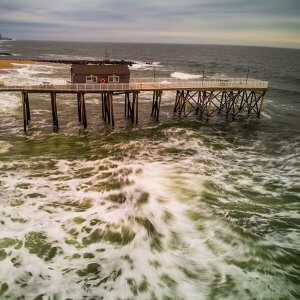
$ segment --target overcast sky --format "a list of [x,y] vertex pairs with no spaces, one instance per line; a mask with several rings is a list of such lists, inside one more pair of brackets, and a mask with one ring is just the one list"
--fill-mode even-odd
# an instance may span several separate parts
[[300,0],[161,0],[0,0],[0,33],[11,36],[16,39],[37,40],[92,41],[125,42],[149,42],[178,43],[252,45],[300,48]]

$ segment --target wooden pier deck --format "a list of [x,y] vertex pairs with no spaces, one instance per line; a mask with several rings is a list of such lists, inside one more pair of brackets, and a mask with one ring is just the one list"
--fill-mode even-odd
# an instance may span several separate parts
[[54,85],[50,84],[9,86],[9,85],[0,86],[0,92],[21,92],[22,96],[24,127],[25,132],[31,118],[30,112],[29,97],[29,93],[46,93],[50,94],[53,123],[54,128],[59,129],[56,99],[56,94],[77,94],[78,108],[78,120],[86,129],[87,125],[87,118],[85,104],[85,93],[100,94],[102,117],[104,121],[109,123],[114,127],[113,96],[116,95],[124,94],[125,117],[131,119],[133,123],[138,123],[138,105],[139,93],[146,91],[153,91],[151,116],[158,120],[159,116],[162,97],[164,91],[174,91],[174,106],[173,113],[181,116],[186,117],[192,113],[198,114],[208,120],[212,114],[224,111],[227,119],[230,115],[233,119],[238,114],[244,111],[248,115],[253,112],[259,117],[262,110],[265,94],[268,89],[268,82],[246,78],[199,79],[195,80],[181,80],[170,78],[132,78],[129,83],[82,84],[74,84]]

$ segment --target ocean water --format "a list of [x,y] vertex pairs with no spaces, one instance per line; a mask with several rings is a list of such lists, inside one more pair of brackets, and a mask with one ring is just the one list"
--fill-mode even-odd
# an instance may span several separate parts
[[[0,299],[243,299],[299,299],[300,225],[299,219],[300,199],[299,175],[300,171],[300,50],[231,46],[45,42],[9,41],[0,43],[0,50],[13,52],[17,58],[64,59],[104,59],[105,49],[109,49],[111,58],[133,60],[138,62],[130,68],[134,77],[154,76],[163,77],[194,78],[201,75],[204,67],[206,76],[246,77],[248,65],[250,77],[269,81],[270,89],[267,94],[261,120],[254,117],[226,121],[222,115],[215,116],[207,122],[194,116],[181,120],[174,117],[172,111],[175,95],[171,92],[163,93],[160,121],[155,123],[150,116],[152,93],[140,93],[140,121],[137,127],[124,119],[124,96],[115,97],[116,127],[112,128],[102,122],[99,95],[87,96],[88,129],[84,130],[78,123],[76,101],[74,95],[57,95],[60,132],[53,132],[49,95],[30,95],[32,119],[28,132],[23,132],[20,93],[0,93]],[[0,74],[0,80],[8,84],[27,84],[44,82],[62,83],[69,79],[69,65],[39,64],[21,65],[5,74]]]

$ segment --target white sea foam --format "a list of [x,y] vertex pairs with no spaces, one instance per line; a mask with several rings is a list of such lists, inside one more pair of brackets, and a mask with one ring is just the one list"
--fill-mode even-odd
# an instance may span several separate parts
[[20,97],[10,93],[0,93],[0,113],[13,113],[15,109],[19,107],[21,104],[21,102]]
[[[293,166],[282,169],[269,167],[275,162],[268,156],[257,161],[257,155],[240,151],[231,147],[229,142],[220,135],[206,136],[204,131],[201,136],[191,129],[169,128],[163,131],[166,142],[161,141],[158,148],[153,150],[145,140],[139,140],[106,146],[108,150],[131,146],[138,159],[122,157],[122,163],[115,160],[56,160],[54,166],[35,171],[35,157],[27,161],[0,162],[5,174],[0,183],[1,221],[5,222],[0,237],[18,238],[24,242],[20,249],[10,248],[9,256],[1,262],[0,281],[8,283],[10,293],[25,294],[27,298],[33,299],[39,294],[47,293],[49,297],[81,299],[87,295],[91,297],[103,295],[105,299],[132,298],[133,293],[128,284],[128,279],[133,279],[139,285],[144,275],[149,283],[147,292],[138,295],[136,299],[150,299],[152,291],[160,300],[167,296],[196,300],[209,298],[217,286],[237,286],[236,295],[241,299],[250,297],[243,290],[249,290],[255,294],[261,293],[273,278],[267,273],[257,273],[255,266],[251,273],[233,263],[251,259],[251,244],[246,246],[242,234],[244,217],[239,220],[239,231],[234,230],[234,218],[226,205],[237,204],[237,210],[244,208],[242,204],[253,205],[249,199],[241,193],[239,188],[243,187],[263,195],[280,197],[280,192],[267,190],[262,184],[272,178],[283,184],[285,188],[292,187],[297,180],[296,157],[280,157],[281,165],[288,161]],[[108,223],[129,225],[136,234],[131,244],[119,247],[101,240],[81,249],[65,242],[70,236],[68,232],[73,229],[78,231],[77,241],[81,241],[87,235],[85,231],[93,219],[99,219],[98,230]],[[25,235],[31,232],[44,232],[52,246],[60,247],[64,254],[56,256],[48,263],[24,247]],[[30,83],[44,81],[56,82],[55,78],[51,79],[51,74],[59,67],[40,65],[28,65],[21,68],[12,80]],[[131,182],[114,191],[99,191],[90,189],[104,172],[111,172],[114,179],[123,179],[122,169],[133,170],[126,178]],[[166,251],[152,251],[149,246],[152,233],[130,219],[146,218],[153,225]],[[97,279],[104,279],[114,271],[122,268],[122,273],[115,281],[108,279],[105,290],[102,285],[83,289],[84,284]],[[79,278],[77,272],[86,268],[89,263],[101,263],[101,274],[95,276],[89,275]],[[83,211],[76,211],[72,204],[86,198],[91,199],[93,206]],[[105,197],[119,193],[126,195],[124,203],[111,203]],[[294,248],[297,236],[291,233],[283,237],[281,242]],[[234,177],[230,172],[249,171],[249,166],[257,166],[253,171],[260,180],[259,185],[252,174],[240,174]],[[142,192],[149,194],[148,202],[142,205],[136,205]],[[174,99],[174,92],[165,92],[161,105]],[[85,168],[93,170],[85,177],[79,177],[77,171]],[[85,219],[83,225],[77,225],[71,220],[78,216]],[[21,266],[13,267],[11,258],[21,258]],[[84,252],[96,254],[92,260],[83,258]],[[250,221],[256,224],[261,216],[259,211]],[[171,218],[167,223],[163,218],[165,211],[171,213]],[[263,217],[265,221],[279,215],[266,213]],[[175,155],[157,155],[157,152],[167,150]],[[140,99],[151,100],[152,92],[143,95]],[[2,151],[7,151],[11,145],[4,142]],[[221,145],[225,150],[215,150],[212,145]],[[22,288],[16,284],[17,280],[27,283]],[[129,256],[133,264],[121,258],[125,255]],[[13,103],[8,93],[4,102]],[[79,259],[71,259],[72,254],[81,254]],[[43,156],[38,163],[44,163],[48,160]],[[206,185],[212,182],[216,185],[212,189]],[[267,291],[261,297],[271,298]],[[90,97],[87,102],[96,102],[95,98]],[[260,146],[253,144],[253,153]],[[101,171],[100,166],[108,167],[107,171]],[[255,251],[261,246],[258,241],[255,245]],[[158,267],[151,265],[155,261],[160,262]],[[30,198],[35,193],[41,194],[36,198]],[[192,212],[193,221],[186,216]],[[16,206],[16,200],[25,202]],[[228,178],[235,178],[234,182],[228,182]],[[29,184],[23,189],[19,184]],[[168,280],[170,287],[161,279]],[[105,252],[96,252],[101,247]],[[179,73],[191,76],[199,76],[185,73]],[[203,193],[209,193],[206,200]],[[43,113],[39,108],[35,113]],[[293,181],[286,175],[292,175]],[[39,72],[42,77],[35,77]],[[258,257],[258,264],[263,265]],[[259,276],[259,281],[252,279]]]
[[50,59],[54,59],[71,60],[97,60],[100,58],[89,56],[81,56],[77,55],[59,54],[45,54],[40,56],[43,58]]
[[174,78],[183,79],[181,80],[197,79],[202,78],[202,75],[197,74],[193,74],[180,72],[175,72],[170,75],[170,76]]
[[[84,269],[89,262],[83,259],[75,260],[66,259],[74,254],[74,247],[63,242],[67,237],[63,229],[75,225],[70,221],[79,214],[73,211],[64,211],[59,209],[53,209],[57,212],[49,214],[44,210],[39,208],[52,202],[62,203],[68,199],[75,201],[88,197],[93,200],[93,207],[80,214],[80,216],[89,220],[99,218],[105,222],[118,224],[124,222],[128,224],[128,217],[147,218],[164,239],[167,248],[167,242],[171,237],[171,230],[173,230],[191,247],[183,249],[192,255],[187,263],[181,256],[181,250],[157,252],[150,252],[149,247],[149,240],[146,229],[137,224],[132,224],[132,228],[136,233],[133,243],[120,248],[104,243],[90,245],[84,251],[96,254],[96,259],[101,260],[102,274],[109,274],[117,268],[122,268],[122,275],[116,282],[112,282],[114,291],[104,291],[102,287],[94,287],[92,294],[104,294],[106,299],[113,299],[119,295],[130,298],[131,292],[125,278],[132,278],[138,282],[145,276],[155,294],[161,299],[164,294],[163,289],[159,288],[160,284],[155,268],[148,263],[157,259],[161,265],[160,274],[170,274],[177,281],[178,293],[182,295],[182,291],[190,291],[191,295],[196,294],[198,287],[194,282],[187,283],[184,279],[184,274],[177,268],[178,264],[193,263],[195,266],[198,262],[192,258],[196,253],[205,251],[201,242],[197,243],[191,241],[196,233],[192,225],[185,217],[186,206],[169,197],[167,177],[171,170],[167,169],[159,163],[149,163],[145,165],[138,162],[126,162],[114,170],[126,168],[135,170],[142,169],[142,175],[130,174],[129,179],[134,181],[134,184],[122,189],[128,199],[124,204],[108,210],[110,204],[100,205],[101,199],[105,199],[108,193],[89,192],[82,190],[78,190],[78,186],[96,179],[99,173],[85,180],[69,177],[68,181],[55,180],[56,175],[52,177],[51,189],[46,177],[30,178],[30,172],[24,171],[4,180],[11,199],[16,195],[13,191],[16,185],[24,183],[30,184],[25,194],[26,201],[22,206],[22,210],[8,205],[9,201],[3,204],[5,213],[13,219],[21,219],[28,220],[25,226],[11,221],[7,217],[5,230],[0,234],[0,238],[9,236],[21,239],[29,232],[44,232],[50,241],[62,248],[64,256],[57,256],[52,262],[51,271],[42,259],[30,254],[23,248],[19,251],[24,265],[29,266],[34,278],[40,282],[35,287],[36,291],[52,293],[56,291],[66,290],[66,295],[81,299],[85,293],[80,284],[75,284],[74,280],[79,281],[76,272],[68,272],[62,277],[63,270],[75,268],[75,270]],[[103,161],[93,162],[76,162],[76,167],[63,159],[56,164],[60,173],[68,176],[80,168],[89,168],[101,165]],[[139,196],[139,191],[146,192],[151,196],[143,207],[136,206],[136,201]],[[171,211],[173,225],[166,226],[162,221],[164,211]],[[52,281],[52,285],[45,290],[45,281],[37,276],[42,273],[46,276],[61,279]],[[34,205],[35,199],[26,197],[37,191],[44,197],[39,199],[39,207]],[[134,271],[127,262],[120,258],[128,254],[133,261]],[[13,278],[17,278],[22,275],[22,267],[9,274]],[[63,192],[55,189],[56,184],[69,186]],[[107,249],[105,253],[97,255],[96,249],[101,246]],[[32,284],[30,290],[23,291],[29,296],[33,293]],[[6,271],[9,265],[2,263],[2,270]],[[206,259],[208,263],[212,258],[208,252]],[[3,272],[0,278],[9,282]],[[192,296],[189,299],[200,299]],[[76,253],[83,252],[76,249]],[[163,205],[159,201],[164,201]]]
[[0,141],[0,154],[8,152],[9,149],[12,145],[9,143],[5,141]]
[[41,84],[44,82],[48,82],[52,84],[65,84],[70,78],[56,78],[50,76],[57,70],[62,70],[65,66],[56,65],[36,64],[14,64],[18,67],[14,71],[10,76],[8,75],[4,77],[4,82],[10,85],[24,85],[28,84],[32,85]]
[[129,67],[132,70],[153,70],[155,68],[163,68],[163,65],[159,64],[161,63],[159,62],[148,63],[140,61],[135,61],[133,65]]
[[272,118],[270,114],[269,115],[266,111],[262,111],[261,115],[266,118],[269,119],[271,119]]
[[[92,161],[78,160],[74,161],[62,160],[56,161],[55,167],[45,170],[45,177],[39,171],[23,169],[25,162],[21,162],[16,171],[9,171],[3,180],[4,192],[10,196],[3,199],[1,203],[4,213],[1,217],[6,225],[0,237],[18,238],[24,241],[24,236],[30,232],[44,232],[51,244],[60,247],[64,254],[55,256],[51,261],[51,270],[49,264],[28,251],[24,246],[20,249],[12,249],[13,255],[22,257],[22,264],[34,275],[28,286],[21,291],[31,298],[42,292],[52,295],[58,291],[62,298],[82,299],[88,292],[88,296],[102,295],[107,299],[114,299],[121,295],[126,298],[132,297],[132,291],[128,285],[128,279],[132,279],[139,285],[144,275],[148,282],[148,291],[138,296],[144,299],[150,299],[152,290],[160,300],[167,294],[192,299],[207,299],[209,294],[214,288],[216,278],[230,278],[238,288],[239,298],[248,298],[244,290],[249,289],[255,294],[270,282],[269,274],[259,274],[260,281],[251,281],[255,268],[250,274],[234,263],[248,259],[252,249],[251,245],[246,246],[242,235],[234,229],[233,220],[219,217],[231,212],[227,206],[236,204],[238,209],[242,209],[244,203],[251,205],[250,200],[239,192],[239,187],[250,187],[256,185],[252,176],[240,174],[232,184],[225,179],[233,171],[238,172],[246,155],[230,147],[215,152],[210,146],[214,144],[229,145],[227,141],[219,136],[211,137],[209,146],[194,131],[180,128],[169,128],[164,131],[167,141],[159,144],[159,150],[178,150],[177,158],[172,155],[156,157],[155,149],[149,156],[149,146],[145,141],[121,143],[113,147],[130,147],[144,150],[138,151],[140,159],[124,158],[121,163],[107,159]],[[107,223],[128,225],[137,234],[130,244],[120,247],[101,241],[88,245],[82,249],[66,243],[65,239],[70,239],[68,232],[75,229],[78,233],[76,240],[81,241],[87,235],[85,230],[94,219],[102,221],[95,227],[102,230]],[[78,277],[77,272],[86,268],[87,264],[96,262],[101,264],[101,273],[94,278],[104,279],[115,270],[122,269],[122,274],[114,281],[110,279],[105,283],[106,289],[101,286],[85,290],[82,286],[84,282],[92,281],[92,276]],[[105,172],[113,173],[113,178],[123,179],[122,169],[132,170],[126,177],[130,183],[113,192],[109,191],[97,191],[89,188],[94,185]],[[19,288],[13,281],[24,275],[24,267],[15,268],[6,276],[12,266],[7,263],[2,263],[3,272],[0,279],[12,285],[16,294]],[[81,212],[75,210],[69,205],[65,208],[64,203],[80,201],[86,198],[91,199],[93,206]],[[150,234],[159,235],[164,251],[151,251],[149,244],[152,238]],[[107,200],[108,195],[122,193],[126,199],[121,203],[112,203]],[[148,201],[142,205],[137,205],[141,192],[148,193]],[[25,201],[20,208],[8,204],[16,198]],[[90,169],[91,175],[84,177],[78,177],[78,170]],[[75,225],[72,219],[79,216],[85,219],[83,225]],[[253,190],[265,195],[271,194],[261,184],[259,188]],[[92,253],[96,256],[92,259],[83,259],[83,253]],[[146,227],[140,226],[137,221],[142,219],[150,221]],[[28,196],[37,192],[44,196],[33,200]],[[21,183],[29,183],[28,187],[22,191],[17,185]],[[283,238],[293,247],[292,235]],[[166,210],[172,216],[167,222],[163,217]],[[69,258],[75,253],[82,255],[77,260]],[[13,222],[12,219],[25,219],[26,223]],[[256,175],[262,175],[265,171],[257,168]],[[257,242],[254,249],[260,249],[264,246]],[[264,219],[272,218],[274,214],[269,215],[265,212]],[[133,263],[122,259],[126,254]],[[101,172],[100,166],[108,166],[107,170]],[[174,290],[166,285],[164,280],[168,280]],[[215,187],[209,188],[207,182],[213,182]],[[232,164],[232,158],[239,162],[236,166]],[[105,249],[102,253],[96,252],[99,248]],[[191,155],[181,154],[192,150]],[[203,196],[204,192],[209,193],[207,199]],[[154,233],[146,230],[154,227]],[[153,266],[154,261],[159,263],[158,267]],[[10,167],[20,163],[15,161]],[[246,169],[253,164],[248,162]],[[42,278],[52,277],[49,281]],[[187,217],[189,213],[194,221]],[[271,294],[266,291],[265,297]],[[260,216],[258,211],[254,217]],[[28,161],[28,167],[33,167]],[[230,198],[225,196],[230,192]]]
[[216,73],[213,75],[208,77],[213,78],[220,79],[218,78],[222,79],[228,77],[225,73]]

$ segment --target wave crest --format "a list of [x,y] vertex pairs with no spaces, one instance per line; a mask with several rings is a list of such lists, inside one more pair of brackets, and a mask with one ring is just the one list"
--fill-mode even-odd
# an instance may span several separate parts
[[173,72],[170,76],[174,78],[176,78],[184,80],[193,79],[197,79],[202,78],[202,75],[197,74],[193,74],[180,72]]

